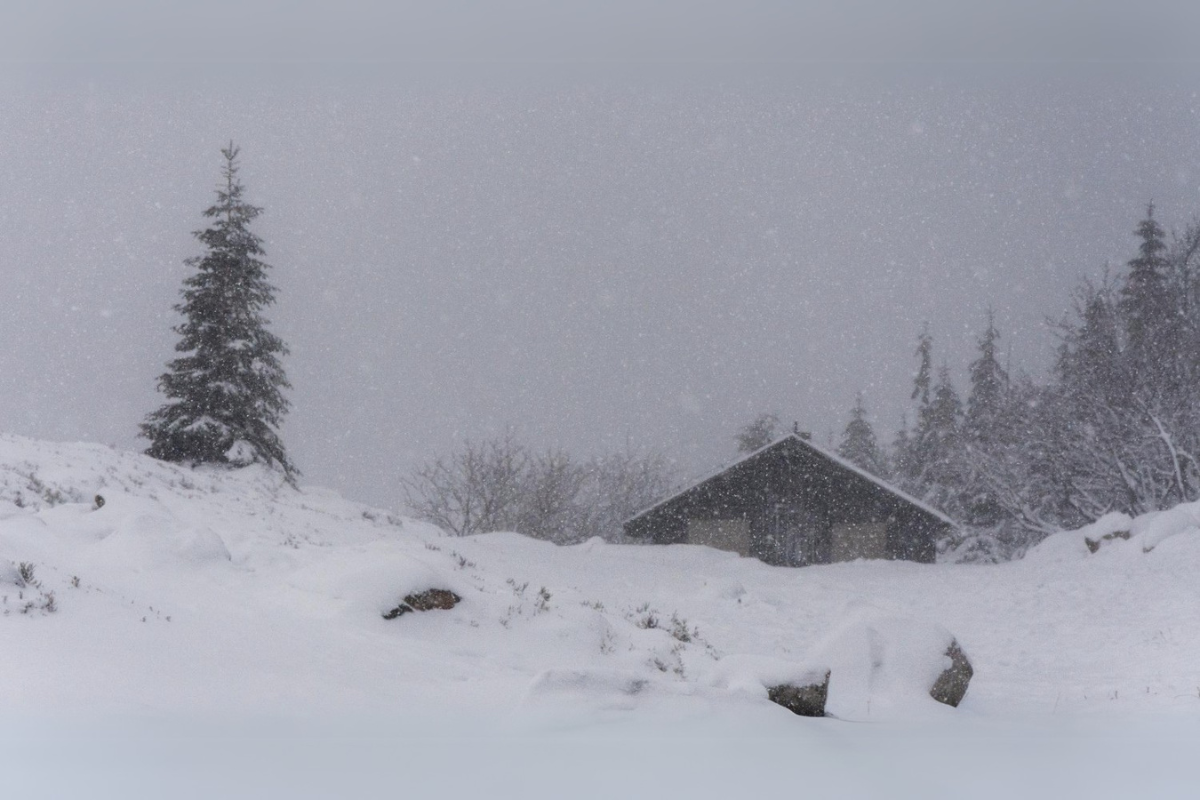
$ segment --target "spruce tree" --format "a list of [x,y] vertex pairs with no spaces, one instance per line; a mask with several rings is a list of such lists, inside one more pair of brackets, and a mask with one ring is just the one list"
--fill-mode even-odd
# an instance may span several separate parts
[[166,461],[237,466],[258,462],[279,466],[291,483],[298,473],[288,458],[277,430],[290,405],[282,391],[290,387],[279,359],[289,353],[283,341],[268,330],[262,311],[274,302],[274,288],[268,281],[262,241],[248,226],[263,210],[246,202],[238,173],[238,149],[232,143],[222,151],[225,161],[216,203],[203,213],[213,222],[205,229],[193,233],[207,251],[184,262],[195,271],[183,281],[182,301],[173,307],[184,319],[174,330],[180,338],[174,349],[180,354],[159,379],[158,387],[168,401],[145,419],[140,434],[150,440],[149,455]]
[[914,385],[911,399],[917,400],[922,407],[927,405],[930,399],[929,395],[931,383],[932,343],[932,337],[929,331],[929,324],[925,323],[918,337],[918,346],[915,352],[919,360],[918,370],[914,377]]
[[777,438],[780,419],[776,413],[763,413],[747,424],[734,436],[738,452],[744,454],[751,453],[769,444]]
[[989,308],[987,314],[987,328],[978,340],[979,356],[969,367],[970,392],[962,428],[966,457],[964,463],[964,485],[961,497],[965,523],[977,528],[992,528],[1002,521],[1004,514],[993,484],[994,472],[991,468],[1002,455],[1009,443],[1009,429],[1016,421],[1007,413],[1009,376],[997,357],[997,341],[1001,337],[995,326],[993,311]]
[[1134,233],[1141,239],[1138,256],[1129,262],[1129,271],[1121,288],[1117,308],[1121,315],[1127,339],[1129,357],[1135,374],[1152,370],[1155,359],[1163,354],[1159,351],[1166,346],[1175,315],[1175,310],[1168,284],[1168,264],[1163,230],[1153,218],[1154,205],[1150,202],[1146,218],[1139,223]]
[[893,446],[893,476],[900,486],[914,494],[922,494],[924,486],[923,474],[925,467],[924,455],[919,446],[919,438],[929,412],[932,375],[932,337],[927,321],[918,336],[918,345],[915,352],[919,362],[918,368],[913,377],[913,387],[911,398],[917,402],[915,430],[910,433],[905,420]]
[[910,461],[913,457],[912,444],[908,428],[908,419],[906,414],[902,414],[900,427],[894,437],[890,453],[890,470],[892,478],[898,485],[908,486],[908,477],[915,473]]
[[909,467],[917,472],[910,478],[909,489],[954,518],[961,519],[961,491],[964,482],[963,451],[961,435],[962,404],[951,380],[948,367],[944,364],[939,370],[938,381],[932,388],[930,401],[921,407],[917,428],[911,440],[910,449],[912,461]]
[[997,357],[997,345],[1000,335],[995,327],[993,311],[989,308],[987,315],[987,326],[983,335],[978,341],[979,357],[969,366],[970,394],[968,399],[964,430],[967,438],[976,442],[987,442],[995,433],[995,428],[1000,415],[1004,392],[1008,382],[1008,376]]
[[855,405],[851,412],[851,418],[844,429],[837,453],[843,458],[877,477],[887,477],[887,469],[884,456],[878,445],[874,431],[867,418],[867,412],[861,391],[856,397]]

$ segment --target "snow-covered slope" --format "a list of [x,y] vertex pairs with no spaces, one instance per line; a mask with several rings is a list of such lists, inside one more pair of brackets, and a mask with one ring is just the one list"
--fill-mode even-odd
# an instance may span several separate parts
[[[1200,504],[1133,521],[1115,514],[1084,531],[1058,534],[1017,563],[995,566],[863,562],[799,569],[775,568],[708,548],[615,546],[597,541],[565,549],[508,532],[455,540],[428,525],[355,504],[318,488],[292,489],[266,470],[190,470],[96,445],[46,443],[5,436],[0,441],[0,653],[0,706],[7,708],[316,711],[427,707],[506,708],[570,695],[570,703],[631,706],[642,697],[735,695],[747,702],[766,703],[758,673],[816,668],[833,660],[847,627],[885,632],[896,618],[940,625],[957,637],[977,669],[964,708],[983,713],[1132,709],[1200,711]],[[455,609],[383,619],[409,592],[446,588],[464,598]],[[846,716],[865,717],[870,685],[841,686],[835,673],[829,708]],[[1093,554],[1084,543],[1116,530],[1131,530],[1130,539],[1111,537]],[[32,565],[37,586],[18,587],[21,563]]]
[[[778,568],[706,548],[617,546],[595,541],[563,548],[507,532],[458,540],[422,523],[350,502],[319,488],[292,489],[269,471],[188,470],[97,445],[53,444],[3,435],[0,445],[0,716],[30,718],[98,713],[302,717],[366,714],[378,719],[469,714],[476,720],[528,714],[604,726],[621,719],[724,720],[743,733],[791,731],[870,720],[961,720],[1195,716],[1200,704],[1200,503],[1136,520],[1111,515],[1085,531],[1056,534],[1017,563],[992,566],[862,562],[798,569]],[[911,646],[954,635],[974,664],[975,676],[959,710],[937,705],[914,686]],[[844,721],[801,720],[767,701],[766,685],[833,667],[828,709]],[[456,608],[384,618],[407,594],[443,588],[463,598]]]

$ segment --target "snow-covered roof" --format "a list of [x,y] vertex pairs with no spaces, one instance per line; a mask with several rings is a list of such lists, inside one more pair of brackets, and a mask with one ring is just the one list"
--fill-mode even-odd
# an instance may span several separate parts
[[649,514],[713,479],[718,477],[765,452],[789,440],[793,440],[841,467],[856,474],[882,489],[944,522],[957,528],[957,524],[943,513],[838,455],[829,451],[794,433],[789,433],[692,482],[665,498],[639,512],[625,521],[626,524]]

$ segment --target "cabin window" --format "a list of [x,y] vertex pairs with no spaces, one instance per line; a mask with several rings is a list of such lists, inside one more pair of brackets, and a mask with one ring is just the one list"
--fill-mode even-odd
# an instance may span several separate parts
[[832,562],[850,561],[861,558],[870,559],[887,559],[887,523],[853,523],[833,525],[831,533],[831,558]]
[[748,556],[750,552],[750,529],[748,520],[741,518],[736,519],[689,519],[687,540],[688,544],[697,544],[737,553],[743,556]]

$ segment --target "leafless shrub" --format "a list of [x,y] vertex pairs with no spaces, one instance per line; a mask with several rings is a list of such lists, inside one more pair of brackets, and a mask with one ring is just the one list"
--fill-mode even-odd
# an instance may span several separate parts
[[527,467],[528,457],[524,449],[510,434],[481,442],[466,441],[457,452],[446,458],[439,458],[418,468],[402,483],[407,503],[416,515],[457,536],[514,528],[519,515],[518,503],[521,493],[521,482]]
[[500,530],[512,530],[560,544],[577,543],[596,536],[613,541],[621,540],[623,521],[668,493],[673,483],[673,471],[665,458],[655,453],[641,454],[628,450],[579,462],[559,449],[533,455],[510,434],[480,442],[466,441],[456,453],[418,467],[403,483],[407,504],[416,515],[457,536]]

